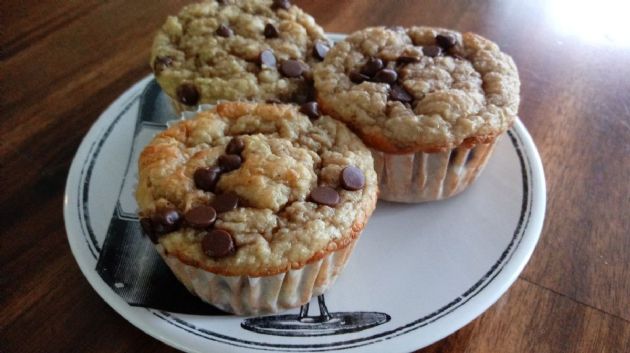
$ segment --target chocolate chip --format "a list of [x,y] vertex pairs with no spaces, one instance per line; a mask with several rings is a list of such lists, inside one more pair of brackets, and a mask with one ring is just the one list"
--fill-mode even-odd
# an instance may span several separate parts
[[362,189],[365,185],[365,178],[362,170],[354,166],[347,166],[342,170],[341,177],[341,184],[343,188],[347,190],[354,191]]
[[233,34],[233,30],[227,26],[222,24],[217,28],[216,34],[222,37],[231,37]]
[[279,72],[280,71],[284,76],[291,78],[297,77],[301,76],[304,71],[304,67],[303,66],[299,61],[295,60],[286,60],[281,63]]
[[264,50],[260,53],[259,60],[261,66],[274,67],[275,67],[277,62],[275,56],[271,50],[267,49],[268,50]]
[[158,240],[158,238],[153,229],[152,222],[150,218],[141,218],[140,221],[141,227],[143,231],[144,234],[148,236],[151,241],[155,244],[157,244]]
[[171,207],[168,207],[157,210],[151,217],[152,229],[155,234],[159,235],[168,233],[177,230],[179,226],[181,219],[181,215],[176,209]]
[[234,241],[230,233],[224,230],[218,229],[214,229],[207,233],[202,240],[202,249],[205,254],[210,257],[214,258],[218,258],[227,256],[231,255],[235,253],[235,248]]
[[267,38],[277,38],[279,35],[279,33],[276,27],[272,24],[267,24],[264,29],[264,36]]
[[227,193],[221,194],[216,196],[212,203],[212,205],[217,213],[221,213],[226,212],[233,210],[237,208],[239,203],[239,198],[235,193]]
[[391,84],[397,81],[398,75],[396,71],[391,69],[383,69],[379,71],[374,75],[373,81],[378,82],[390,84]]
[[217,214],[214,208],[207,206],[201,205],[203,206],[198,206],[191,209],[185,213],[184,218],[187,224],[194,228],[202,229],[210,227],[214,223],[216,219]]
[[242,163],[242,159],[239,155],[229,154],[227,155],[221,155],[218,159],[218,164],[221,168],[221,170],[225,173],[238,169],[241,165]]
[[149,235],[151,232],[152,234],[152,227],[150,218],[146,217],[140,219],[140,224],[143,231],[146,235]]
[[422,49],[423,53],[425,56],[434,57],[439,56],[442,52],[442,51],[441,47],[435,45],[431,45],[429,46],[424,46]]
[[311,85],[305,85],[307,86],[303,88],[305,89],[296,90],[292,96],[291,95],[290,102],[292,102],[301,105],[314,100],[315,98],[315,91],[313,86]]
[[274,0],[272,6],[273,9],[282,9],[287,10],[290,8],[291,4],[289,0]]
[[417,57],[402,55],[404,56],[400,56],[397,60],[398,63],[405,64],[418,62],[421,59]]
[[308,102],[302,105],[300,109],[300,112],[308,116],[310,119],[315,120],[319,118],[320,116],[320,112],[318,108],[318,103],[314,101],[310,102]]
[[243,151],[245,147],[245,143],[242,139],[238,137],[233,137],[230,141],[226,147],[226,153],[229,154],[236,155],[240,155],[242,151]]
[[455,46],[456,42],[456,39],[452,36],[448,34],[440,34],[435,37],[436,44],[446,51],[447,50]]
[[361,74],[363,74],[369,77],[373,77],[376,73],[384,67],[384,64],[382,60],[378,58],[370,57],[360,70]]
[[199,92],[194,84],[189,83],[185,83],[177,87],[176,94],[180,102],[186,105],[192,106],[196,105],[199,101],[200,97]]
[[197,188],[206,191],[214,192],[217,183],[220,177],[221,172],[221,168],[217,167],[210,167],[208,168],[200,168],[196,170],[193,176],[193,179]]
[[313,50],[313,54],[317,59],[322,60],[323,60],[326,55],[330,49],[331,48],[327,45],[321,42],[316,42],[314,45]]
[[159,56],[155,58],[153,66],[154,72],[157,74],[161,73],[162,71],[171,66],[172,62],[173,62],[173,58],[166,56]]
[[413,101],[413,97],[407,91],[403,86],[396,84],[391,86],[390,95],[390,99],[397,101],[399,101],[405,103],[409,103]]
[[310,194],[310,199],[316,203],[324,205],[333,207],[337,205],[340,201],[340,197],[338,192],[334,189],[330,187],[326,186],[319,186],[314,189]]
[[369,77],[357,71],[352,71],[349,73],[349,77],[352,82],[356,84],[359,84],[365,81],[369,80]]

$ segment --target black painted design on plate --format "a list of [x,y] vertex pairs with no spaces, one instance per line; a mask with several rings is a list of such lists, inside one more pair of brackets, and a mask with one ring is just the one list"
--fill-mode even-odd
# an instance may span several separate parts
[[325,302],[324,295],[318,296],[319,316],[308,316],[309,308],[309,303],[302,306],[298,315],[291,314],[267,316],[250,318],[245,320],[241,323],[241,327],[257,333],[280,336],[317,336],[334,335],[357,332],[383,324],[390,321],[391,317],[387,314],[378,312],[341,312],[329,313]]
[[[481,279],[465,292],[443,307],[428,315],[417,320],[391,330],[367,337],[321,344],[276,344],[244,340],[203,329],[181,320],[163,311],[158,315],[155,310],[149,309],[154,315],[174,326],[200,337],[234,346],[251,348],[261,350],[269,350],[269,346],[274,350],[291,351],[306,349],[314,351],[325,351],[347,349],[371,344],[390,339],[428,325],[446,316],[473,298],[493,281],[502,270],[520,244],[531,215],[531,167],[527,153],[521,146],[520,137],[512,131],[508,131],[509,138],[518,156],[521,168],[523,185],[523,196],[521,213],[512,239],[497,261]],[[95,161],[100,153],[102,146],[109,136],[114,127],[118,123],[124,111],[113,121],[104,135],[89,148],[94,153],[88,153],[81,175],[79,186],[80,189],[78,207],[83,207],[87,212],[89,182]],[[101,252],[90,224],[89,213],[83,212],[81,221],[86,223],[86,228],[82,225],[83,235],[88,242],[92,242],[96,252]],[[157,268],[152,269],[164,273],[171,274],[163,264],[163,269]],[[126,287],[127,283],[110,281],[109,286],[117,287],[116,283],[120,283]],[[155,85],[155,81],[151,80],[147,85],[146,91],[151,85]],[[173,278],[169,286],[180,283]],[[135,232],[139,232],[140,228],[136,220]],[[127,228],[121,228],[124,232],[135,233]],[[185,292],[187,298],[197,298]],[[130,305],[146,306],[139,303],[134,304]],[[185,310],[185,312],[195,313],[199,312]],[[176,312],[179,310],[162,309]],[[158,257],[157,253],[153,250],[154,256]],[[211,306],[201,303],[206,308]],[[147,239],[139,238],[147,243]],[[85,166],[89,166],[85,172]],[[173,300],[172,296],[169,301]],[[130,104],[125,109],[129,108]]]
[[[208,315],[224,315],[224,312],[209,305],[192,295],[187,290],[175,277],[162,260],[151,242],[143,234],[137,218],[128,216],[134,212],[124,212],[125,206],[128,210],[132,205],[124,205],[121,200],[124,183],[135,183],[135,175],[131,175],[131,164],[137,162],[131,158],[143,148],[146,141],[142,141],[139,136],[144,129],[151,131],[164,129],[168,121],[176,117],[161,93],[161,88],[152,80],[144,90],[140,98],[139,110],[127,165],[119,193],[119,197],[115,208],[97,261],[96,270],[106,283],[130,305],[148,307],[175,312]],[[86,179],[86,188],[90,180]],[[84,205],[87,207],[87,199]]]

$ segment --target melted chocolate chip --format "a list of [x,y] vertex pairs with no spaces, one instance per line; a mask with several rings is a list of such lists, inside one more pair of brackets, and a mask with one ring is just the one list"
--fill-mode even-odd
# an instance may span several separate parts
[[271,50],[267,49],[268,50],[264,50],[260,53],[259,60],[261,66],[274,67],[275,67],[277,62],[275,56]]
[[280,71],[284,76],[291,78],[300,77],[304,71],[304,67],[299,61],[295,60],[286,60],[281,63],[279,72]]
[[224,230],[218,229],[214,229],[207,233],[202,240],[202,249],[205,254],[210,257],[215,258],[219,258],[231,255],[235,253],[235,248],[234,241],[230,233]]
[[319,204],[333,207],[337,205],[340,201],[340,196],[338,192],[334,189],[330,187],[326,186],[319,186],[314,189],[310,194],[310,199],[314,202]]
[[235,193],[227,193],[221,194],[216,196],[212,203],[212,205],[216,212],[219,213],[227,212],[233,210],[237,208],[239,203],[239,198]]
[[397,60],[398,63],[403,64],[414,63],[419,61],[421,59],[417,57],[402,55],[404,56],[400,56]]
[[210,167],[208,168],[200,168],[195,171],[193,178],[196,187],[201,190],[206,191],[214,192],[217,183],[220,177],[221,172],[221,168],[217,167]]
[[199,102],[200,96],[199,92],[194,84],[188,83],[184,83],[177,88],[176,92],[179,102],[189,106],[194,106]]
[[295,103],[301,105],[311,101],[315,101],[315,91],[313,86],[309,84],[304,87],[304,89],[297,90],[294,92],[289,100],[290,102]]
[[430,57],[434,57],[439,56],[442,52],[442,51],[441,47],[435,45],[431,45],[429,46],[424,46],[422,49],[424,55]]
[[361,69],[360,73],[369,77],[373,77],[376,73],[384,67],[384,64],[382,60],[378,58],[370,57],[367,61],[363,66]]
[[241,165],[242,163],[242,159],[239,155],[229,154],[227,155],[221,155],[218,159],[218,164],[221,168],[221,170],[225,173],[238,169]]
[[365,185],[365,178],[362,170],[354,166],[346,166],[342,171],[340,181],[341,179],[341,184],[343,188],[347,190],[354,191],[362,189]]
[[395,84],[391,86],[390,95],[390,99],[392,100],[399,101],[405,103],[410,103],[414,100],[413,99],[412,95],[408,93],[406,89],[402,86],[397,84]]
[[349,73],[349,77],[352,82],[356,84],[359,84],[370,79],[368,78],[371,78],[357,71],[352,71]]
[[294,93],[289,100],[290,102],[295,103],[301,105],[308,102],[310,100],[309,98],[309,94],[300,90],[299,90],[295,92]]
[[456,42],[456,40],[452,35],[446,34],[440,34],[435,37],[436,44],[446,51],[447,50],[455,46]]
[[391,69],[382,69],[375,74],[372,81],[384,83],[391,84],[397,81],[398,75],[396,71]]
[[314,57],[320,60],[323,60],[330,49],[330,47],[324,43],[320,42],[316,42],[314,45],[313,49],[313,53]]
[[216,213],[215,209],[209,206],[205,206],[201,205],[203,206],[198,206],[191,209],[185,213],[184,218],[187,224],[194,228],[201,229],[208,228],[215,222],[217,213]]
[[233,137],[230,141],[226,147],[226,152],[227,154],[240,155],[242,151],[243,151],[245,147],[245,143],[242,139],[238,137]]
[[273,9],[282,9],[287,10],[290,8],[291,4],[289,0],[274,0],[272,6]]
[[178,229],[181,221],[181,215],[176,209],[171,207],[168,207],[157,210],[151,217],[152,230],[155,234],[160,235],[172,232]]
[[161,73],[162,71],[171,66],[172,62],[173,62],[173,58],[166,56],[159,56],[155,58],[153,66],[154,72],[157,74]]
[[146,217],[140,219],[141,228],[142,228],[144,234],[149,237],[150,240],[155,244],[157,244],[158,240],[158,238],[153,229],[153,227],[151,219]]
[[216,34],[222,37],[231,37],[233,34],[233,30],[227,26],[222,24],[217,28]]
[[267,38],[277,38],[279,35],[279,33],[276,27],[272,24],[267,24],[264,29],[264,36]]
[[319,118],[321,114],[318,108],[318,103],[314,101],[310,102],[308,102],[302,105],[300,109],[300,112],[308,116],[310,119],[315,120]]

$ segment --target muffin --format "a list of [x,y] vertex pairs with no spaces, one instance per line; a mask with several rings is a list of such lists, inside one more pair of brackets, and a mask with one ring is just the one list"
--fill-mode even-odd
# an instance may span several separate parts
[[177,111],[192,110],[200,103],[214,104],[221,100],[238,101],[305,102],[313,99],[312,74],[311,66],[322,60],[331,46],[322,29],[316,24],[312,17],[287,0],[209,0],[184,7],[178,15],[169,17],[155,37],[152,49],[150,63],[157,81],[172,101]]
[[476,34],[429,27],[396,28],[374,27],[355,32],[333,47],[322,63],[315,67],[314,76],[318,102],[322,111],[348,124],[372,150],[379,181],[380,199],[401,202],[419,202],[443,199],[459,193],[474,181],[486,163],[499,137],[510,128],[517,116],[520,84],[517,70],[511,57],[501,51],[496,44]]
[[242,315],[269,313],[300,306],[329,288],[343,268],[363,228],[374,209],[377,197],[377,180],[370,151],[343,123],[316,112],[302,113],[300,107],[292,105],[230,102],[221,103],[211,110],[200,112],[193,119],[180,121],[155,137],[142,152],[139,161],[139,179],[136,194],[142,228],[156,245],[159,253],[177,277],[193,294],[223,310]]

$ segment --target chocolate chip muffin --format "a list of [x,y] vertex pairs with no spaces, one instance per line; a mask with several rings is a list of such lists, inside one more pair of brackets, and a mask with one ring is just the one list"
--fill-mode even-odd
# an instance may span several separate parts
[[377,199],[377,180],[370,152],[356,135],[340,122],[313,110],[293,105],[232,102],[223,103],[188,120],[183,120],[156,136],[143,151],[139,160],[139,180],[136,194],[142,226],[172,271],[190,291],[206,301],[224,310],[243,315],[273,312],[299,306],[325,291],[334,281],[346,262],[357,239],[373,210]]
[[207,0],[183,8],[179,14],[168,18],[154,39],[150,63],[157,80],[162,88],[171,98],[178,111],[186,110],[203,103],[213,104],[221,100],[242,101],[305,102],[312,99],[313,92],[311,66],[324,58],[330,46],[322,30],[310,16],[287,0]]
[[512,59],[494,43],[476,34],[429,27],[396,28],[374,27],[355,32],[334,47],[314,71],[317,99],[323,111],[347,123],[372,150],[380,185],[380,198],[389,201],[412,202],[430,201],[449,197],[465,189],[476,177],[485,164],[499,136],[509,128],[517,117],[520,83],[517,70]]

